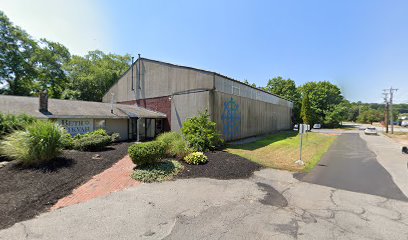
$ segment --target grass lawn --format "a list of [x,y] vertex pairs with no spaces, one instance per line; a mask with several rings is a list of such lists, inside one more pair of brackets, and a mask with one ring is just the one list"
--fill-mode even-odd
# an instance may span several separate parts
[[383,134],[389,137],[402,144],[408,144],[408,133],[406,132],[400,132],[394,131],[394,134],[389,133],[385,133]]
[[299,166],[294,162],[299,159],[300,134],[299,136],[297,132],[284,132],[275,134],[268,137],[248,144],[238,145],[232,145],[227,148],[227,152],[243,157],[267,167],[299,172],[307,172],[313,169],[327,151],[337,137],[338,136],[309,132],[303,136],[303,148],[302,156],[305,166]]

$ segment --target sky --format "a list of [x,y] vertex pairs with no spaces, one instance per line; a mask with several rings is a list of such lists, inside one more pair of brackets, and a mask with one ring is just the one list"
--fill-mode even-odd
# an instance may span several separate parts
[[143,57],[217,72],[238,80],[246,80],[259,86],[265,86],[270,78],[280,76],[294,80],[298,86],[310,81],[329,81],[339,86],[345,98],[351,101],[374,102],[383,102],[382,90],[391,87],[400,89],[395,93],[394,103],[408,103],[408,1],[347,0],[337,1],[292,0],[278,1],[205,0],[201,1],[176,0],[170,1],[160,0],[138,1],[132,0],[0,0],[0,9],[9,17],[12,22],[25,30],[36,39],[43,38],[62,43],[74,54],[83,55],[92,50],[99,49],[106,52],[121,54],[128,53],[136,57],[139,52]]

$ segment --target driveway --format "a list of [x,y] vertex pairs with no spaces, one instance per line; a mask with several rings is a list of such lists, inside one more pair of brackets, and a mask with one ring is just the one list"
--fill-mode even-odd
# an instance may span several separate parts
[[[300,178],[302,181],[342,189],[357,192],[381,196],[393,199],[408,201],[407,197],[403,193],[395,183],[391,175],[379,162],[375,153],[368,148],[366,141],[362,139],[358,133],[342,133],[337,139],[321,161],[319,165],[308,174]],[[365,138],[382,138],[382,136],[368,136]],[[396,162],[401,160],[394,159]]]
[[251,178],[234,180],[217,180],[205,178],[182,180],[153,184],[145,184],[83,203],[56,210],[42,215],[34,219],[16,224],[11,228],[0,231],[0,239],[171,239],[408,239],[408,203],[372,195],[346,191],[299,181],[293,178],[290,172],[268,169],[255,172]]

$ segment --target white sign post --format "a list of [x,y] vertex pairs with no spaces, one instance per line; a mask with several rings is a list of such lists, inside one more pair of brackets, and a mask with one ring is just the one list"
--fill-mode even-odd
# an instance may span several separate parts
[[310,130],[310,125],[302,124],[299,125],[300,141],[300,159],[295,162],[297,164],[301,166],[304,166],[305,164],[303,160],[302,159],[302,151],[303,139],[303,135],[309,128]]

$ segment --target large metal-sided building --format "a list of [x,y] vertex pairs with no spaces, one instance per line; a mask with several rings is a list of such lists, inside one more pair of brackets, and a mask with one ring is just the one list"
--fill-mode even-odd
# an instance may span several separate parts
[[113,101],[117,103],[134,105],[166,114],[166,119],[131,119],[130,122],[132,131],[139,131],[132,134],[139,135],[143,140],[146,129],[155,128],[154,132],[169,131],[178,131],[187,119],[196,115],[201,111],[208,110],[212,120],[216,122],[219,131],[227,141],[259,135],[291,128],[291,117],[293,105],[290,101],[217,73],[143,58],[139,58],[130,68],[112,87],[103,98],[103,102],[109,103]]

